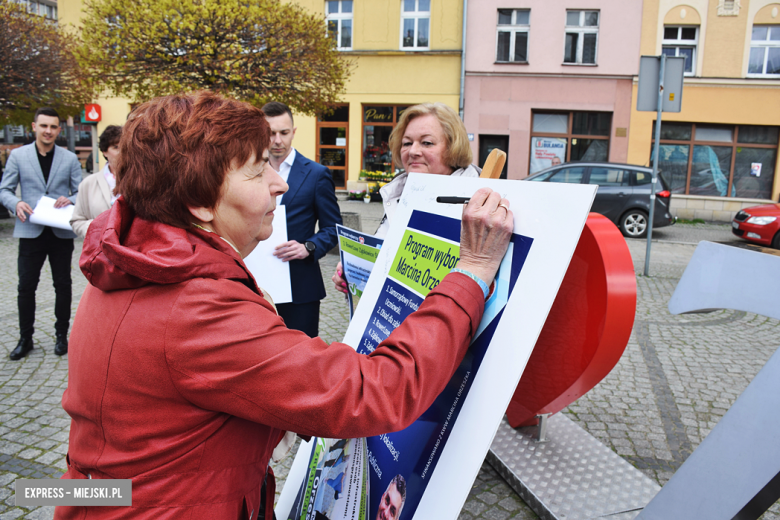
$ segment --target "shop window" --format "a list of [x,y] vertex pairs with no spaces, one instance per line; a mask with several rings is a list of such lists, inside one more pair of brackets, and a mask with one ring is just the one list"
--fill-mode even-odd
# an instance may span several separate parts
[[330,0],[326,2],[326,19],[328,35],[336,42],[336,45],[339,50],[350,50],[352,46],[353,0]]
[[335,106],[331,112],[322,114],[318,117],[316,130],[317,134],[316,146],[317,162],[329,168],[336,188],[345,188],[348,175],[349,140],[349,104]]
[[763,76],[776,77],[780,76],[780,25],[755,25],[752,30],[751,44],[748,69],[748,75],[755,76]]
[[396,125],[399,118],[407,106],[383,106],[363,105],[362,140],[362,170],[369,172],[379,172],[386,173],[390,177],[403,171],[399,158],[394,158],[389,147],[389,137]]
[[573,64],[596,64],[599,20],[599,11],[591,11],[569,10],[566,13],[565,46],[564,63]]
[[670,26],[665,26],[662,47],[662,51],[665,55],[673,57],[685,57],[685,62],[684,71],[685,75],[694,75],[695,71],[698,27]]
[[605,112],[578,112],[552,113],[534,112],[532,122],[531,154],[529,174],[533,174],[546,168],[567,162],[579,161],[602,162],[609,160],[609,140],[612,114]]
[[510,62],[527,63],[528,36],[530,19],[530,10],[522,9],[498,9],[497,50],[496,62]]
[[659,169],[674,193],[708,196],[769,199],[774,179],[780,127],[719,125],[688,123],[670,123],[662,122],[659,149]]
[[[697,145],[693,145],[693,151],[688,192],[689,194],[710,196],[725,196],[729,186],[729,173],[733,151],[731,146]],[[732,185],[731,196],[736,196],[736,191]]]
[[427,50],[429,46],[430,12],[430,0],[402,0],[401,33],[401,48],[405,50]]

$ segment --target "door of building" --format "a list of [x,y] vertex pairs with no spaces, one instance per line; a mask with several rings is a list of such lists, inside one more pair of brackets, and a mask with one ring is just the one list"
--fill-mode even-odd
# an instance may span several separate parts
[[479,159],[478,166],[482,166],[486,160],[491,151],[496,148],[507,153],[507,159],[500,176],[501,179],[507,179],[507,169],[509,161],[508,153],[509,141],[509,136],[503,135],[485,135],[479,134]]
[[349,104],[335,106],[333,113],[319,116],[317,120],[317,139],[316,146],[317,162],[329,168],[332,174],[336,189],[345,189],[348,176],[349,132]]

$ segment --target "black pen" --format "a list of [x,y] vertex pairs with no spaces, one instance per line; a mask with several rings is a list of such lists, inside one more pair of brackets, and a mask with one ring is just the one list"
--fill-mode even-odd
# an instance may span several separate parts
[[437,203],[452,204],[467,204],[471,199],[467,197],[447,196],[439,196],[436,200]]

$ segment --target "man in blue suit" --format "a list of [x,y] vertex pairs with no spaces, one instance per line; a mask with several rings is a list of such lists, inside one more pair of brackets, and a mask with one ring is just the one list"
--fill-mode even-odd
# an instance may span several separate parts
[[[291,110],[283,103],[271,102],[262,107],[271,128],[271,143],[269,153],[270,164],[289,185],[289,189],[276,203],[285,205],[286,211],[288,242],[278,245],[274,255],[290,264],[292,303],[278,304],[277,310],[289,328],[300,330],[313,338],[319,335],[319,312],[320,302],[326,295],[318,260],[337,244],[336,224],[343,223],[335,194],[335,187],[330,171],[325,167],[306,158],[292,147],[295,129]],[[315,234],[315,224],[318,224],[319,229]]]
[[[44,262],[48,256],[55,290],[55,354],[60,356],[68,352],[68,335],[72,295],[70,270],[75,234],[71,231],[30,223],[29,218],[42,195],[56,199],[55,207],[64,207],[75,202],[81,177],[81,167],[76,155],[67,150],[55,146],[55,141],[61,130],[59,114],[53,108],[39,108],[36,112],[32,126],[36,141],[12,151],[8,159],[0,187],[0,201],[16,218],[13,236],[19,238],[18,265],[18,300],[20,339],[9,358],[16,360],[23,358],[33,349],[33,338],[35,315],[35,294]],[[21,185],[21,200],[16,195],[16,189]]]

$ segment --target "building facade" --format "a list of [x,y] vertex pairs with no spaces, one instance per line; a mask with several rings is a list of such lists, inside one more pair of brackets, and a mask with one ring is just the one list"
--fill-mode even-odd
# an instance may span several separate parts
[[319,117],[296,117],[297,130],[294,146],[303,153],[331,169],[337,189],[365,189],[367,184],[376,188],[376,183],[361,181],[361,172],[382,172],[389,177],[402,168],[397,158],[393,158],[388,146],[388,138],[404,108],[419,103],[436,101],[445,103],[457,110],[459,105],[462,40],[462,0],[367,0],[358,2],[349,0],[298,0],[298,4],[311,11],[325,16],[327,29],[343,54],[353,61],[354,67],[341,103],[333,114]]
[[[295,115],[296,133],[294,144],[297,150],[331,169],[337,189],[366,189],[367,182],[360,181],[361,171],[384,172],[390,176],[401,167],[390,154],[387,144],[388,137],[404,108],[414,104],[432,101],[444,102],[457,110],[459,102],[462,43],[462,0],[369,0],[358,2],[350,0],[297,0],[300,6],[325,18],[323,28],[336,42],[338,49],[353,63],[352,73],[341,101],[332,114],[315,117]],[[123,124],[131,107],[129,99],[102,98],[96,101],[103,107],[103,121],[98,124],[98,133],[111,124]],[[83,0],[59,0],[60,21],[78,26]],[[376,182],[367,183],[376,189]]]
[[[729,221],[740,208],[780,198],[780,158],[778,152],[780,132],[780,2],[767,0],[644,0],[641,51],[643,55],[661,55],[686,57],[681,113],[663,113],[659,148],[659,169],[672,188],[672,210],[679,218]],[[637,82],[633,86],[628,158],[631,163],[649,164],[651,160],[656,112],[636,112]]]
[[642,8],[642,0],[548,0],[544,2],[529,0],[487,0],[468,2],[466,52],[464,121],[469,132],[473,133],[472,150],[481,165],[491,149],[498,147],[507,152],[506,176],[511,179],[520,179],[559,162],[582,160],[624,162],[628,159],[628,136],[631,110],[632,80],[638,70]]

